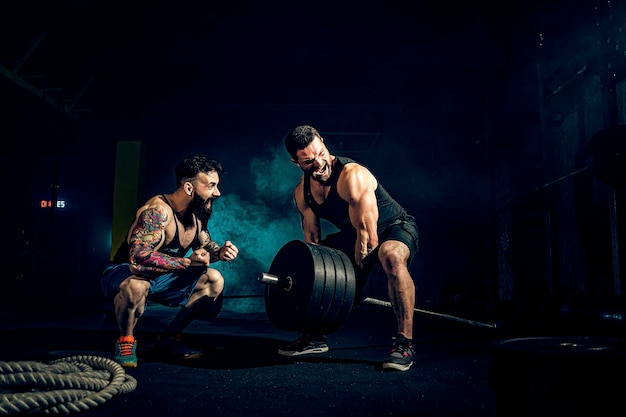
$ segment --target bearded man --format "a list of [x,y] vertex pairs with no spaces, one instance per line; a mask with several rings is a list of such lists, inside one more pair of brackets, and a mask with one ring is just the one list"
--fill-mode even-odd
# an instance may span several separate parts
[[101,288],[106,299],[113,304],[120,336],[115,345],[114,359],[124,367],[137,367],[137,342],[133,334],[138,320],[144,313],[148,301],[172,307],[181,306],[180,310],[164,331],[157,336],[156,347],[180,360],[201,357],[202,351],[189,346],[182,341],[182,331],[198,316],[217,315],[221,307],[224,278],[218,270],[208,266],[215,261],[231,261],[238,256],[238,248],[228,240],[221,246],[211,240],[207,224],[213,208],[214,201],[221,195],[218,186],[224,168],[219,162],[201,155],[191,155],[178,163],[175,168],[177,187],[172,193],[153,196],[138,210],[126,238],[109,264],[105,266],[101,279]]

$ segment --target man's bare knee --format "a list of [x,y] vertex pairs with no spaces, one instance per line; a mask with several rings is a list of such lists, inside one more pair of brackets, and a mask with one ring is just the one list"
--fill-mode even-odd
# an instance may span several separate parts
[[203,275],[202,279],[198,283],[196,290],[201,291],[205,291],[207,296],[213,297],[217,297],[223,291],[224,287],[224,278],[221,273],[217,270],[213,268],[209,268]]
[[129,302],[135,304],[139,302],[144,299],[147,295],[150,286],[149,282],[142,280],[129,278],[120,283],[120,295]]

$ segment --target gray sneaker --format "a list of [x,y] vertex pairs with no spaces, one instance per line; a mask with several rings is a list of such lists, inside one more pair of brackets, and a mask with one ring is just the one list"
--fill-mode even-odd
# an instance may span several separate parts
[[415,353],[412,340],[408,339],[402,335],[400,334],[393,337],[393,346],[389,355],[382,365],[383,370],[392,370],[405,371],[409,370],[413,363],[413,357]]
[[323,336],[315,336],[304,333],[301,333],[295,340],[286,346],[278,349],[278,354],[285,356],[297,356],[311,354],[328,352],[329,348],[328,347],[326,338]]

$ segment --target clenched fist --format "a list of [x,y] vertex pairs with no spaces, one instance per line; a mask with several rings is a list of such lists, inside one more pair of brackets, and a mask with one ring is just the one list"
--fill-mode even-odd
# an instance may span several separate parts
[[206,249],[196,249],[188,258],[192,261],[191,262],[190,266],[208,266],[210,263],[210,256]]
[[226,241],[224,245],[220,248],[219,254],[218,256],[220,260],[225,261],[231,261],[235,259],[238,255],[238,248],[230,241]]

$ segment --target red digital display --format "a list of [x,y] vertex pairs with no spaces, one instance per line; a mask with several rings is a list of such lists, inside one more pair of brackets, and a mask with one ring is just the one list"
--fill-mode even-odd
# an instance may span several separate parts
[[[51,208],[52,206],[52,201],[48,200],[41,200],[40,203],[40,207],[43,208]],[[56,203],[56,208],[65,208],[66,206],[65,201],[63,200],[58,200]]]

